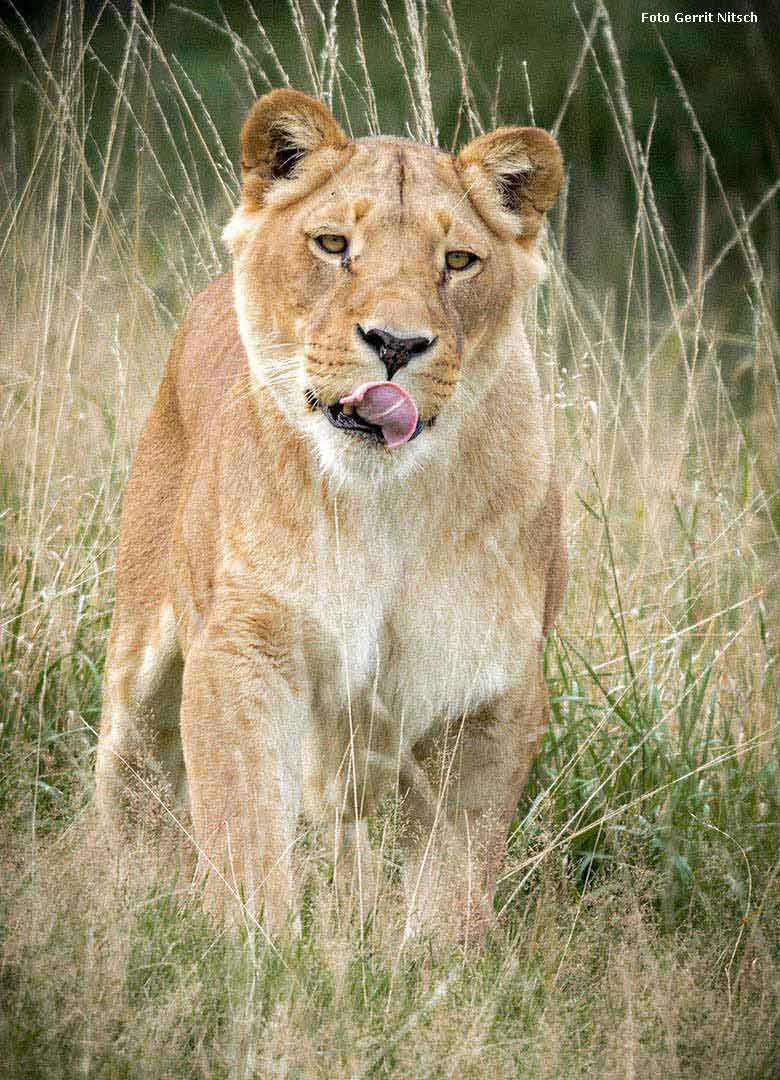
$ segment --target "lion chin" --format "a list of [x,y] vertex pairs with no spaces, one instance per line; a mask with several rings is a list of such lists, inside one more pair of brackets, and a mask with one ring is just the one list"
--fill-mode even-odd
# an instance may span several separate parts
[[560,498],[551,465],[539,383],[522,321],[523,299],[542,271],[538,237],[564,177],[560,152],[553,137],[538,128],[504,127],[479,137],[454,155],[398,137],[349,138],[322,103],[285,89],[265,96],[251,107],[241,134],[243,196],[225,232],[234,268],[196,297],[184,318],[136,453],[124,505],[116,575],[116,603],[107,653],[95,799],[107,836],[121,843],[142,791],[157,783],[173,814],[190,814],[206,907],[271,932],[296,923],[297,887],[292,857],[302,816],[335,829],[335,888],[349,891],[357,880],[356,909],[364,916],[380,869],[368,840],[367,820],[387,794],[397,797],[405,847],[403,924],[407,935],[429,926],[445,938],[474,938],[490,925],[496,873],[507,829],[548,719],[547,693],[541,666],[542,647],[562,598],[565,577]]

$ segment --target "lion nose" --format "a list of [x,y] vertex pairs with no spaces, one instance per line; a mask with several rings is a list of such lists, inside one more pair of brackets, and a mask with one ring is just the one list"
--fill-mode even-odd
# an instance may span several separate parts
[[423,354],[435,343],[436,339],[421,336],[401,338],[397,337],[386,331],[376,328],[365,330],[358,324],[356,328],[359,336],[377,355],[385,367],[389,380],[400,369],[407,365],[412,358]]

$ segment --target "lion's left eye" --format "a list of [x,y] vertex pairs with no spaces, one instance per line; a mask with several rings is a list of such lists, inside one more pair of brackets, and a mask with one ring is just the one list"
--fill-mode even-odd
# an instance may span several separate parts
[[326,252],[332,254],[342,254],[346,251],[348,244],[346,237],[336,234],[321,234],[315,238],[319,247]]
[[447,252],[445,258],[446,265],[449,270],[461,271],[468,268],[478,261],[478,257],[473,253],[466,251],[457,250]]

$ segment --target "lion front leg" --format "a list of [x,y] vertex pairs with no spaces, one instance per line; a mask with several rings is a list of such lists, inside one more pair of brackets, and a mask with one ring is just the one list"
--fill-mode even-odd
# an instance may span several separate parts
[[300,804],[301,776],[301,695],[292,675],[292,647],[284,613],[270,601],[268,607],[251,613],[223,612],[212,617],[188,652],[184,668],[182,703],[182,737],[201,875],[205,878],[206,909],[254,924],[262,918],[268,931],[278,932],[296,911],[292,861]]
[[105,839],[112,843],[126,841],[139,808],[156,805],[164,810],[163,816],[178,818],[186,802],[186,788],[179,725],[182,664],[172,604],[166,599],[135,610],[131,604],[119,602],[115,611],[105,667],[103,690],[103,707],[96,765],[95,806]]
[[412,843],[404,874],[407,903],[407,937],[428,929],[466,944],[479,942],[494,923],[493,901],[498,867],[505,850],[507,833],[549,717],[546,688],[540,668],[531,692],[514,690],[472,714],[452,723],[414,751],[430,780],[431,798],[420,804],[411,822]]

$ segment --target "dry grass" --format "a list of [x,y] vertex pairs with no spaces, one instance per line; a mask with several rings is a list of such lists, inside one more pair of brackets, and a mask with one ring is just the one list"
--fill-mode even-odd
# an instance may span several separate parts
[[[499,895],[500,928],[484,953],[441,955],[430,941],[401,949],[392,878],[363,937],[335,902],[317,842],[301,845],[307,888],[303,936],[274,943],[220,934],[202,916],[185,874],[154,830],[120,863],[109,863],[88,833],[88,804],[119,506],[134,443],[182,307],[224,263],[216,237],[238,188],[230,159],[187,77],[159,47],[139,10],[120,31],[127,48],[111,78],[114,110],[99,147],[93,142],[90,40],[73,7],[52,59],[22,37],[39,108],[29,173],[5,169],[0,239],[5,302],[0,483],[3,491],[1,625],[3,905],[1,1059],[8,1077],[453,1077],[775,1077],[780,1074],[778,660],[778,350],[775,267],[752,239],[751,225],[778,194],[771,188],[751,219],[733,213],[692,112],[702,160],[697,255],[683,265],[655,203],[650,160],[652,132],[637,135],[607,12],[601,8],[583,34],[582,71],[596,70],[633,183],[635,217],[615,222],[615,241],[624,253],[625,280],[577,282],[564,267],[565,198],[549,237],[550,278],[528,309],[565,491],[573,579],[547,658],[555,721],[515,823]],[[357,100],[341,61],[355,39],[335,30],[331,12],[292,4],[314,90],[339,109],[350,99],[355,130],[375,130],[382,120],[370,86],[370,58],[359,49]],[[406,78],[412,135],[436,138],[435,85],[425,60],[434,16],[408,0],[404,26],[387,25]],[[722,312],[709,298],[726,249],[738,253],[753,327],[739,335],[724,332]],[[252,91],[286,81],[269,41],[260,58],[233,34],[236,73]],[[437,18],[453,48],[463,88],[462,133],[482,124],[448,3]],[[756,388],[747,406],[724,375],[725,360]],[[730,223],[720,247],[711,242],[712,214]],[[120,150],[129,139],[136,150],[131,172]]]

